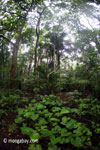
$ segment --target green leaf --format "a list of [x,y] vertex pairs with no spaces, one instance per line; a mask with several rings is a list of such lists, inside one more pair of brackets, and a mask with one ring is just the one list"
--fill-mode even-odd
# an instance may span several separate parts
[[39,115],[34,113],[35,112],[26,112],[24,115],[24,117],[32,119],[34,121],[38,119]]
[[48,150],[62,150],[55,145],[51,145],[53,144],[49,143]]
[[40,127],[42,128],[40,129],[47,129],[49,127],[45,125]]
[[24,117],[29,118],[34,115],[34,112],[25,112]]
[[15,119],[15,123],[21,123],[25,120],[21,117],[18,117]]
[[53,113],[48,113],[46,114],[45,115],[46,118],[51,118],[51,117]]
[[87,141],[86,144],[86,145],[91,146],[92,145],[91,141]]
[[41,125],[39,126],[44,125],[49,123],[43,118],[40,118],[39,121],[39,125]]
[[52,132],[55,133],[61,133],[62,128],[58,125],[56,125],[53,129],[52,127]]
[[56,144],[60,142],[61,141],[61,137],[57,137],[57,138],[53,135],[51,136],[50,137],[51,144],[55,145]]
[[38,140],[40,137],[39,133],[35,133],[30,135],[30,139],[34,140]]
[[62,137],[67,136],[69,135],[67,135],[68,131],[68,130],[64,128],[61,130],[61,135]]
[[70,138],[69,137],[65,138],[62,137],[62,141],[61,139],[60,144],[64,144],[67,143],[65,144],[70,143]]
[[66,127],[69,129],[77,128],[77,121],[73,119],[71,119],[68,123],[67,121]]
[[76,146],[77,147],[82,147],[83,146],[83,142],[81,138],[82,137],[76,137],[74,140],[72,137],[71,141],[72,145]]
[[23,115],[24,113],[24,109],[22,108],[18,108],[18,113],[19,115]]
[[58,122],[60,120],[56,118],[50,118],[50,121],[53,121]]
[[21,127],[21,131],[23,135],[24,134],[31,136],[31,135],[36,133],[36,131],[29,127]]
[[41,145],[37,144],[36,146],[36,150],[42,150],[42,149]]
[[34,115],[30,117],[33,121],[34,121],[38,119],[39,115],[37,114]]
[[62,120],[61,124],[66,125],[66,123],[71,119],[68,117],[63,117]]
[[56,112],[60,110],[62,109],[59,107],[52,107],[52,112]]
[[70,109],[66,108],[64,108],[61,110],[61,114],[65,114],[70,113]]
[[100,128],[97,128],[96,131],[97,134],[100,134]]
[[38,103],[36,103],[35,105],[34,103],[34,108],[35,106],[37,110],[43,109],[42,110],[47,107],[42,104]]
[[50,130],[46,129],[42,130],[41,129],[41,133],[42,135],[40,136],[44,137],[48,137],[52,135],[52,132]]
[[71,110],[72,114],[73,112],[78,113],[78,109],[76,108],[72,108]]
[[28,148],[28,150],[37,150],[35,148],[35,144],[30,144]]
[[37,100],[33,99],[32,98],[31,103],[35,103],[36,101]]
[[35,144],[37,145],[33,144],[30,144],[28,148],[28,150],[42,150],[42,148],[40,144]]
[[49,113],[48,110],[49,109],[45,109],[42,111],[45,115],[45,113]]
[[23,96],[22,102],[28,102],[29,101],[28,98],[24,97]]

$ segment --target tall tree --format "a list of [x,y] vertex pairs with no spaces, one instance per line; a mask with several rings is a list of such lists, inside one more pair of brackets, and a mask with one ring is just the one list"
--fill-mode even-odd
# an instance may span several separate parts
[[[3,38],[7,40],[12,44],[13,44],[13,48],[12,63],[10,75],[11,79],[11,86],[12,88],[16,87],[16,74],[17,62],[17,58],[19,47],[22,31],[24,27],[25,23],[27,19],[28,14],[31,10],[35,8],[36,5],[40,2],[41,2],[41,0],[37,1],[32,0],[30,1],[21,1],[23,0],[19,1],[17,0],[15,1],[10,0],[8,1],[6,2],[8,3],[4,3],[4,12],[6,12],[10,14],[10,16],[9,18],[7,14],[6,22],[2,22],[3,25],[4,23],[7,29],[5,29],[9,31],[8,25],[10,27],[10,31],[12,31],[14,29],[16,34],[17,34],[15,43],[11,42],[9,39],[2,35],[0,36]],[[14,20],[16,20],[16,21],[21,23],[19,25],[18,23],[16,24],[18,25],[14,27],[15,23]],[[11,25],[11,23],[12,15],[14,19],[15,18],[12,23]],[[7,25],[5,24],[7,21]],[[12,12],[11,10],[12,7]],[[16,27],[16,30],[15,28]]]
[[34,62],[34,72],[36,70],[37,62],[37,50],[39,41],[40,33],[40,24],[43,13],[46,8],[45,6],[41,12],[39,11],[37,11],[37,12],[39,16],[37,21],[36,30],[36,42],[34,50],[35,51]]

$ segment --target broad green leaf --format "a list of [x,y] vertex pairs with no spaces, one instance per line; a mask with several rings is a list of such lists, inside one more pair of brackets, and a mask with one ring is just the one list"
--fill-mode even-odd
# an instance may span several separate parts
[[21,127],[21,131],[23,135],[24,134],[31,136],[31,135],[36,133],[36,131],[29,127]]
[[62,120],[61,124],[66,125],[66,123],[71,119],[68,117],[63,117]]
[[63,114],[65,114],[70,113],[70,109],[66,108],[63,108],[60,113]]
[[17,117],[15,120],[16,123],[21,123],[25,120],[21,117]]
[[38,119],[39,115],[34,113],[35,112],[26,112],[24,115],[24,117],[32,119],[34,121]]
[[30,135],[30,139],[34,140],[38,140],[40,137],[39,133],[35,133]]
[[52,135],[52,131],[51,131],[47,129],[42,129],[41,132],[42,135],[40,136],[44,137],[48,137]]
[[37,114],[35,114],[30,117],[33,121],[34,121],[38,119],[39,115]]
[[61,130],[61,136],[64,136],[62,137],[67,136],[68,130],[64,128]]
[[50,121],[53,121],[58,122],[60,120],[56,118],[50,118]]
[[76,137],[74,140],[72,137],[71,141],[72,145],[74,145],[76,147],[82,147],[83,146],[83,142],[81,138],[82,137]]
[[41,125],[48,124],[48,122],[44,119],[46,118],[39,118],[39,124]]
[[57,137],[57,138],[53,135],[51,136],[50,137],[51,144],[55,145],[56,144],[60,142],[61,141],[61,137]]
[[52,107],[52,112],[56,112],[60,110],[62,109],[59,107]]
[[66,127],[69,129],[77,128],[77,121],[73,119],[71,119],[68,123],[67,121]]
[[26,109],[22,108],[18,108],[18,113],[19,115],[23,115],[24,114],[24,110]]

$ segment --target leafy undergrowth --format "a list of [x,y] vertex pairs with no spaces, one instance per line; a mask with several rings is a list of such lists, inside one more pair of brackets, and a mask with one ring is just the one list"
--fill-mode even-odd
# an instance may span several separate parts
[[[1,110],[0,114],[2,119],[1,126],[4,131],[7,130],[7,132],[3,137],[7,135],[7,138],[22,139],[28,139],[30,142],[27,144],[23,144],[18,141],[16,141],[20,143],[12,144],[17,146],[16,150],[18,149],[39,150],[89,150],[99,150],[100,144],[100,104],[97,99],[87,98],[83,98],[85,99],[80,98],[81,94],[76,91],[64,94],[64,100],[60,97],[53,94],[49,95],[40,95],[36,94],[33,99],[31,98],[23,97],[24,94],[20,92],[16,91],[18,92],[8,94],[8,96],[3,93],[3,96],[0,95],[1,100],[0,103]],[[11,121],[8,121],[7,118],[9,119],[9,116]],[[3,149],[1,145],[1,150]],[[13,149],[13,145],[12,147],[11,150]]]

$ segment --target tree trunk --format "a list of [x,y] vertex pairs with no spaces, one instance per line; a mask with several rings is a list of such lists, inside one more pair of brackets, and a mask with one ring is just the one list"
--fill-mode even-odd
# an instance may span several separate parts
[[55,44],[54,47],[54,52],[53,56],[54,68],[53,68],[55,71],[56,67],[56,58],[55,51],[56,53]]
[[25,23],[28,13],[31,9],[34,3],[34,0],[32,0],[32,1],[29,8],[27,9],[28,8],[24,9],[26,11],[25,16],[22,17],[25,18],[21,20],[22,24],[22,26],[20,26],[18,30],[16,42],[14,43],[12,42],[7,38],[2,35],[0,35],[1,37],[5,39],[9,42],[14,46],[12,60],[12,64],[10,72],[10,84],[11,88],[16,88],[16,76],[17,62],[17,58],[19,47],[21,36],[22,31],[25,24]]
[[58,49],[57,52],[57,69],[60,69],[60,54]]
[[21,35],[23,27],[23,26],[19,28],[17,37],[16,42],[14,45],[14,47],[12,59],[12,64],[10,73],[11,83],[11,88],[16,88],[16,74],[17,62],[17,58],[19,46]]
[[35,49],[33,50],[35,50],[34,63],[34,72],[35,72],[37,65],[37,50],[39,41],[40,33],[40,23],[42,15],[46,7],[45,7],[42,12],[38,12],[38,11],[36,12],[40,15],[39,16],[36,27],[36,40]]
[[35,52],[34,63],[34,72],[35,72],[37,65],[37,51],[39,40],[39,34],[37,34],[37,36],[35,48]]
[[[39,41],[40,33],[40,23],[43,12],[45,9],[41,12],[42,13],[38,12],[39,16],[36,27],[36,41],[34,51],[35,51],[34,58],[34,72],[35,72],[37,65],[38,61],[37,58],[37,50]],[[29,70],[28,75],[29,75],[32,63],[33,58],[33,54],[32,57],[31,61],[30,59]]]
[[28,70],[28,75],[30,75],[31,70],[32,66],[33,54],[31,59],[30,57],[30,60]]
[[49,61],[48,56],[49,58],[48,53],[48,49],[46,50],[46,54],[47,64],[47,68],[49,64]]

